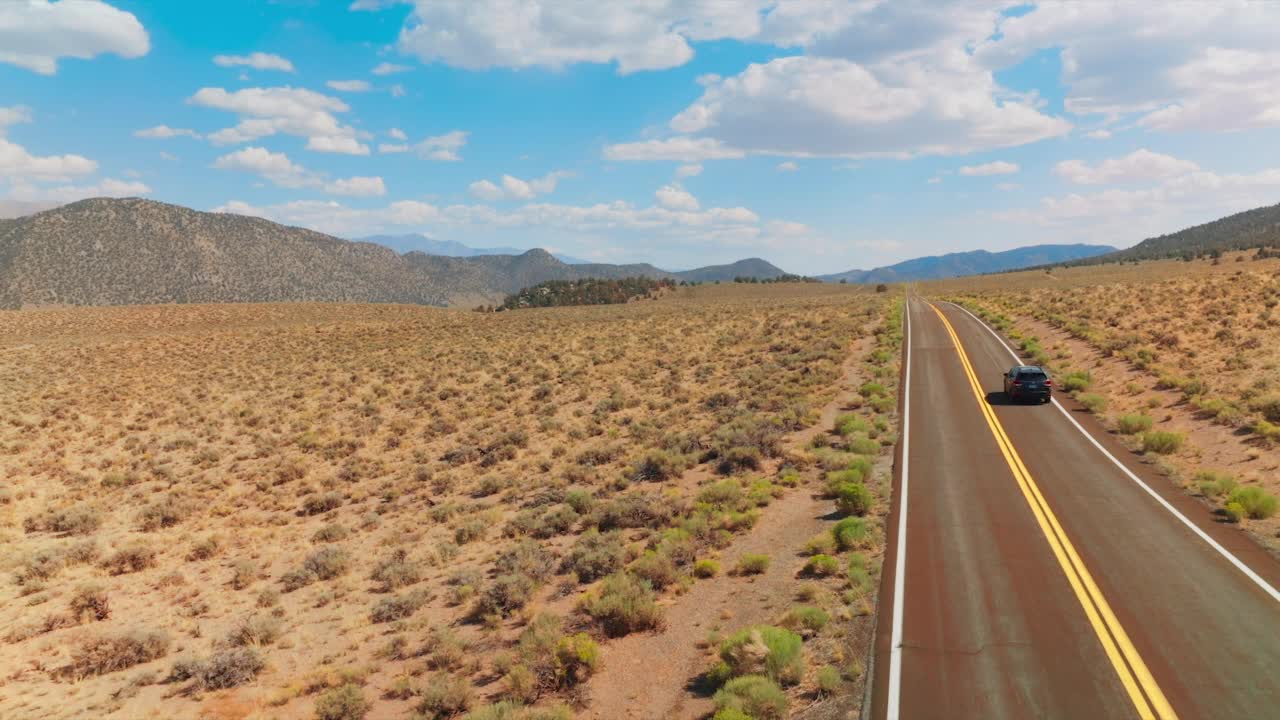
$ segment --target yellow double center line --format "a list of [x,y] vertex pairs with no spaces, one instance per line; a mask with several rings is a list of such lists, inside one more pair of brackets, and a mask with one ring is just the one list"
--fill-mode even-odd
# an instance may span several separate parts
[[1077,553],[985,398],[985,393],[953,327],[938,308],[930,304],[952,338],[972,390],[995,439],[1053,552],[1138,713],[1145,720],[1176,720],[1177,716]]

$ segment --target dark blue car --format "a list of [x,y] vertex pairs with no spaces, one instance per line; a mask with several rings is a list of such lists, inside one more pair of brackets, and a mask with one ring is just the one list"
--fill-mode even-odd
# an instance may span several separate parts
[[1047,403],[1051,399],[1052,381],[1044,369],[1037,366],[1014,366],[1004,375],[1004,392],[1009,399],[1018,402],[1030,401]]

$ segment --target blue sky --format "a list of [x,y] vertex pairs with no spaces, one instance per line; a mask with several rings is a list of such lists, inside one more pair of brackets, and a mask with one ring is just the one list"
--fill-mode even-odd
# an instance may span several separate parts
[[760,255],[790,271],[811,274],[872,267],[920,255],[1051,242],[1129,243],[1236,211],[1276,202],[1280,189],[1280,51],[1273,48],[1280,7],[1274,3],[1157,4],[763,0],[533,3],[522,0],[223,0],[217,3],[13,0],[0,8],[0,215],[19,214],[85,197],[138,195],[201,209],[252,214],[345,236],[420,233],[477,246],[546,247],[579,257],[610,262],[649,261],[673,269]]

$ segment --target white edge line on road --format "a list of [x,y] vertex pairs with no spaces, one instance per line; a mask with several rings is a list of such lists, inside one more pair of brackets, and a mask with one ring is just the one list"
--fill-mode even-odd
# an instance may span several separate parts
[[898,720],[899,716],[902,655],[906,544],[907,499],[908,495],[910,398],[911,348],[910,317],[910,300],[909,295],[904,302],[905,372],[904,371],[902,465],[899,502],[899,511],[895,567],[893,612],[891,630],[891,646],[886,716],[887,720]]
[[[1055,398],[1052,402],[1064,416],[1082,434],[1121,471],[1161,505],[1256,584],[1274,600],[1280,603],[1280,592],[1220,544],[1192,522],[1182,513],[1155,491],[1098,442]],[[1016,363],[1021,360],[1009,345],[987,324],[963,306],[947,302],[963,311],[975,320],[994,337],[1013,357]]]

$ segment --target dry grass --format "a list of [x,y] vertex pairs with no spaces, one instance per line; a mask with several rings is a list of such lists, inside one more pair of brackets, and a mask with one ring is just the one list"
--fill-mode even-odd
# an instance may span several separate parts
[[1267,512],[1232,513],[1230,494],[1202,492],[1203,483],[1192,481],[1199,472],[1226,473],[1254,494],[1280,495],[1280,313],[1280,261],[1252,259],[1252,253],[1225,254],[1219,263],[1169,261],[1009,275],[939,283],[926,291],[953,294],[1021,341],[1026,351],[1053,366],[1082,403],[1193,493],[1202,496],[1225,521],[1240,521],[1262,542],[1280,552],[1280,517],[1267,517]]
[[[631,626],[618,612],[644,593],[605,604],[601,579],[618,573],[661,597],[691,583],[694,560],[754,523],[783,485],[764,475],[791,462],[781,438],[818,420],[814,411],[833,397],[848,344],[881,317],[887,298],[849,288],[776,285],[695,288],[623,306],[480,314],[401,306],[245,305],[53,310],[0,313],[0,407],[0,553],[13,580],[0,586],[0,635],[11,638],[0,656],[0,716],[19,718],[82,716],[195,716],[213,706],[257,708],[239,716],[311,717],[321,696],[326,709],[367,704],[379,716],[464,701],[478,705],[503,699],[521,678],[510,662],[530,619],[546,613],[562,618],[565,639],[584,631],[601,643],[601,662],[608,662],[608,636]],[[720,506],[697,501],[702,492],[727,480],[752,502]],[[540,705],[573,700],[574,665],[537,696]],[[114,659],[115,639],[165,636],[168,644],[144,643]],[[47,615],[52,619],[37,633],[16,632]],[[450,698],[429,695],[448,684]]]

